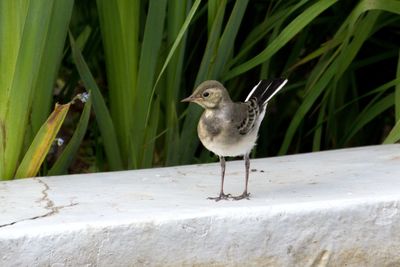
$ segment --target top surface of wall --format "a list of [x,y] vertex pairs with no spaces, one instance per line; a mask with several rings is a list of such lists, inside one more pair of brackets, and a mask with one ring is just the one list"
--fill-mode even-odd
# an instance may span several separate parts
[[[224,237],[224,242],[232,242],[234,236],[250,229],[262,229],[262,225],[256,225],[264,216],[268,222],[277,216],[293,216],[293,223],[282,229],[280,220],[276,220],[277,226],[269,225],[278,238],[291,232],[300,238],[305,228],[300,228],[299,218],[306,218],[322,212],[328,221],[330,217],[329,212],[334,213],[332,225],[344,223],[346,219],[346,210],[356,210],[355,214],[365,207],[365,218],[371,218],[374,227],[383,227],[390,226],[390,231],[394,231],[392,224],[399,221],[398,203],[400,199],[400,145],[385,145],[262,159],[252,159],[249,187],[251,194],[251,200],[213,202],[206,197],[218,195],[220,182],[220,168],[218,163],[132,171],[49,177],[0,182],[0,246],[9,247],[6,240],[14,240],[16,254],[26,251],[24,245],[31,238],[65,235],[66,231],[71,233],[93,229],[102,230],[125,226],[130,229],[144,225],[151,228],[155,225],[167,225],[172,222],[175,226],[181,221],[194,220],[204,223],[200,228],[204,230],[205,225],[214,224],[216,230],[219,220],[225,222],[219,226],[230,232],[230,237]],[[227,162],[225,184],[225,192],[237,195],[242,192],[244,184],[244,161]],[[202,254],[198,251],[197,256],[191,256],[186,259],[186,263],[208,264],[218,262],[224,265],[234,265],[242,261],[238,258],[229,259],[222,255]],[[200,240],[205,232],[187,227],[184,232],[193,231],[189,239]],[[168,254],[154,265],[178,264],[167,262]],[[287,247],[284,254],[289,255],[289,248],[296,249],[295,245],[285,240]],[[9,254],[3,256],[3,263],[9,263],[12,249]],[[230,228],[229,220],[244,227]],[[326,224],[323,218],[320,226],[311,226],[313,231]],[[296,264],[294,258],[281,264]],[[256,246],[268,246],[264,239]],[[323,258],[322,251],[312,257]],[[164,239],[165,246],[176,246],[167,243],[168,238]],[[144,256],[147,260],[144,265],[152,265],[148,258]],[[79,262],[91,262],[90,258]],[[50,256],[45,263],[51,264]],[[80,241],[75,238],[70,244]],[[331,250],[338,245],[330,245]],[[141,235],[148,230],[142,229]],[[208,227],[207,233],[213,233]],[[54,246],[61,246],[54,241]],[[391,254],[387,251],[386,256]]]

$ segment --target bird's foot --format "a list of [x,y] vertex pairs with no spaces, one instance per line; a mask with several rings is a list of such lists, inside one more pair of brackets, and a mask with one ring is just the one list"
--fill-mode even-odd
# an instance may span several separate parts
[[230,194],[219,193],[221,194],[217,197],[209,197],[206,199],[215,200],[217,202],[221,200],[227,200],[233,196]]
[[250,193],[244,192],[242,193],[244,194],[240,194],[242,195],[232,197],[233,200],[238,200],[245,199],[250,200]]

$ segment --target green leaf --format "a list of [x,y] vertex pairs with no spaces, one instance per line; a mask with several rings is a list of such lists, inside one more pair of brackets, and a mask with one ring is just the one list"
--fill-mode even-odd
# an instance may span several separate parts
[[400,139],[400,120],[398,121],[397,121],[395,125],[389,133],[387,137],[385,139],[383,143],[384,144],[393,144],[399,141]]
[[246,9],[249,0],[236,1],[236,2],[230,15],[227,23],[219,41],[217,53],[215,59],[215,63],[210,67],[211,71],[211,77],[218,77],[224,70],[229,58],[231,55],[234,47],[232,44],[234,43]]
[[89,98],[85,105],[79,121],[77,126],[71,138],[59,157],[48,172],[47,175],[51,176],[55,175],[59,175],[66,174],[69,166],[70,166],[74,159],[82,141],[85,135],[89,120],[91,111],[92,102],[92,98],[89,90]]
[[[314,70],[320,72],[318,73],[323,73],[321,78],[316,81],[316,82],[312,84],[307,88],[310,88],[306,96],[303,100],[300,106],[297,110],[290,123],[286,131],[283,143],[279,151],[279,155],[287,154],[286,153],[288,150],[290,144],[302,120],[303,120],[307,113],[329,83],[333,77],[335,73],[337,64],[333,64],[328,67],[326,71],[315,69]],[[328,65],[330,61],[326,63]]]
[[[159,81],[171,60],[180,43],[181,42],[184,35],[187,30],[189,25],[195,14],[200,4],[201,0],[196,0],[192,7],[181,28],[172,46],[164,63],[153,87],[150,99],[150,102],[154,95],[154,93]],[[150,103],[146,114],[146,124],[147,124],[150,114],[151,106],[151,102]],[[177,82],[176,86],[180,84],[178,83]],[[174,88],[169,88],[170,90]]]
[[159,123],[160,113],[160,105],[158,97],[155,101],[155,103],[154,108],[149,120],[149,126],[147,131],[146,132],[145,141],[143,145],[143,165],[146,166],[152,166],[155,144],[157,132],[157,127]]
[[355,121],[351,129],[348,134],[344,137],[344,141],[341,143],[345,144],[360,130],[368,123],[375,118],[383,113],[384,111],[393,106],[394,102],[394,94],[392,93],[379,100],[375,103],[365,108],[359,115]]
[[34,135],[46,119],[51,110],[54,85],[62,58],[66,37],[74,3],[74,1],[66,0],[56,0],[54,4],[49,24],[49,28],[46,37],[44,51],[46,52],[42,55],[39,67],[39,72],[35,80],[34,98],[30,120],[32,125],[32,131]]
[[256,26],[251,31],[244,42],[237,55],[233,59],[229,61],[228,66],[229,68],[234,65],[241,61],[245,60],[245,56],[249,54],[249,52],[254,46],[267,37],[267,34],[271,31],[275,29],[280,28],[285,20],[300,8],[310,1],[308,0],[301,0],[303,1],[298,1],[292,6],[285,8],[279,8],[271,12],[266,13],[264,21]]
[[[395,125],[385,139],[383,143],[384,144],[391,144],[399,141],[400,139],[400,80],[399,82],[395,84],[394,100],[395,108],[395,117],[396,121]],[[399,52],[397,67],[397,71],[396,76],[399,81],[400,77],[400,49]]]
[[[395,122],[400,121],[400,83],[397,83],[395,87],[395,119],[397,121]],[[397,66],[397,70],[396,77],[399,78],[400,78],[400,50],[399,50]]]
[[15,177],[16,178],[34,177],[37,173],[51,146],[54,141],[57,134],[67,114],[70,107],[71,103],[63,105],[56,105],[54,111],[40,129],[31,144],[29,148],[17,170]]
[[[189,1],[172,1],[168,2],[167,30],[168,32],[168,47],[172,42],[172,47],[170,48],[166,59],[154,85],[151,98],[152,100],[157,86],[164,89],[160,93],[161,98],[160,105],[166,106],[165,115],[165,131],[166,135],[165,140],[165,160],[167,165],[176,164],[176,152],[175,150],[179,136],[179,127],[178,122],[177,107],[179,95],[179,90],[183,81],[185,80],[184,71],[185,55],[187,35],[187,31],[190,23],[192,23],[201,1],[202,0],[196,0],[188,13]],[[166,76],[166,86],[159,86],[159,81],[163,75]],[[148,120],[153,104],[148,107],[146,122]],[[166,75],[163,74],[166,70]]]
[[96,120],[99,126],[100,131],[104,142],[105,151],[111,170],[119,170],[123,169],[123,165],[115,131],[114,126],[104,100],[96,83],[80,51],[76,45],[72,34],[69,34],[73,58],[75,62],[76,66],[86,88],[90,89],[93,103],[93,108],[96,115]]
[[[26,18],[23,22],[22,34],[18,51],[18,55],[14,67],[15,69],[10,72],[12,81],[9,88],[1,101],[4,106],[2,105],[0,113],[0,124],[2,129],[1,142],[2,142],[0,154],[0,177],[3,179],[10,179],[14,176],[18,162],[20,161],[21,153],[24,149],[23,144],[26,132],[28,128],[28,120],[34,94],[34,86],[39,70],[36,66],[41,59],[44,52],[46,36],[47,35],[54,2],[49,0],[41,1],[29,1],[27,8]],[[4,30],[12,30],[10,27]],[[3,53],[0,57],[6,56]],[[5,27],[1,24],[0,27]]]
[[227,80],[232,78],[251,69],[267,60],[271,57],[280,49],[285,45],[297,34],[316,18],[317,16],[337,2],[337,0],[320,0],[303,12],[298,16],[286,27],[282,31],[263,51],[253,58],[242,64],[234,68],[225,75]]
[[[182,164],[193,162],[193,155],[199,143],[196,131],[197,127],[196,126],[201,113],[201,108],[195,105],[189,105],[187,113],[184,122],[178,145],[179,153],[176,153],[176,161]],[[211,67],[211,65],[215,63],[214,59],[218,46],[218,42],[220,37],[226,5],[226,1],[224,0],[219,1],[219,8],[212,27],[202,59],[199,70],[196,77],[195,85],[198,85],[202,81],[209,79],[215,79],[218,77],[211,76],[209,71]]]
[[133,121],[135,132],[134,136],[131,136],[132,140],[131,153],[133,153],[133,161],[129,167],[150,167],[143,165],[143,144],[145,141],[146,131],[152,131],[146,123],[148,106],[151,105],[152,89],[154,84],[157,61],[163,35],[164,24],[164,20],[166,12],[166,0],[150,0],[148,12],[145,26],[141,52],[140,56],[138,72],[137,89],[134,106]]
[[[139,90],[145,89],[136,87],[138,80],[138,69],[140,50],[139,36],[140,34],[140,11],[141,1],[121,0],[116,1],[102,0],[96,0],[99,17],[100,27],[104,49],[106,65],[110,116],[114,125],[118,144],[125,168],[131,165],[131,145],[132,139],[136,137],[131,135],[132,131],[136,126],[134,120],[135,116],[135,100]],[[108,147],[114,144],[107,144]],[[108,140],[103,141],[108,143]]]
[[317,122],[318,128],[317,126],[314,132],[313,143],[312,151],[319,151],[321,148],[322,130],[323,130],[322,125],[322,121],[324,120],[325,114],[325,105],[323,105],[318,115],[318,119]]
[[[343,43],[344,44],[337,59],[338,63],[338,67],[337,72],[335,75],[335,79],[338,80],[347,69],[358,53],[365,42],[370,36],[373,32],[374,26],[381,12],[372,12],[374,13],[369,13],[364,17],[360,19],[357,29],[354,33],[350,41],[346,39]],[[350,35],[348,38],[350,39]]]

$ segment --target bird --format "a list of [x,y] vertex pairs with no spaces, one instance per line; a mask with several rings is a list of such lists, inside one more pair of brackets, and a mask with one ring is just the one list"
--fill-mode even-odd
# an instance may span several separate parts
[[[191,102],[200,105],[204,110],[199,120],[197,128],[198,137],[205,148],[217,155],[219,157],[221,168],[221,184],[219,196],[207,198],[217,201],[231,199],[236,200],[249,199],[250,195],[248,188],[250,161],[249,155],[251,151],[256,144],[260,125],[265,115],[267,104],[284,86],[288,80],[284,78],[276,78],[268,80],[261,80],[254,86],[246,98],[244,102],[233,102],[226,88],[219,82],[215,80],[206,80],[199,85],[190,96],[181,100],[181,102]],[[226,165],[225,157],[236,157],[242,155],[245,162],[245,188],[242,194],[237,196],[233,196],[224,192],[225,165]]]

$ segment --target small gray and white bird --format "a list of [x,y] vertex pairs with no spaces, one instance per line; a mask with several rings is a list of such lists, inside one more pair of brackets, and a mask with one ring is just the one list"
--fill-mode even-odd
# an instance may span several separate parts
[[[202,83],[196,88],[192,95],[182,100],[182,102],[193,102],[201,106],[205,109],[199,121],[197,130],[199,138],[203,145],[209,150],[219,156],[221,167],[221,188],[219,196],[209,198],[217,201],[224,199],[233,198],[234,200],[249,199],[248,186],[250,161],[249,155],[257,140],[259,127],[264,117],[268,101],[287,83],[287,79],[280,78],[269,80],[261,80],[251,91],[244,102],[233,102],[230,97],[228,92],[222,84],[214,80],[209,80]],[[225,157],[234,157],[237,156],[243,156],[245,161],[246,174],[245,175],[245,187],[244,191],[241,195],[233,197],[229,194],[224,194]]]

